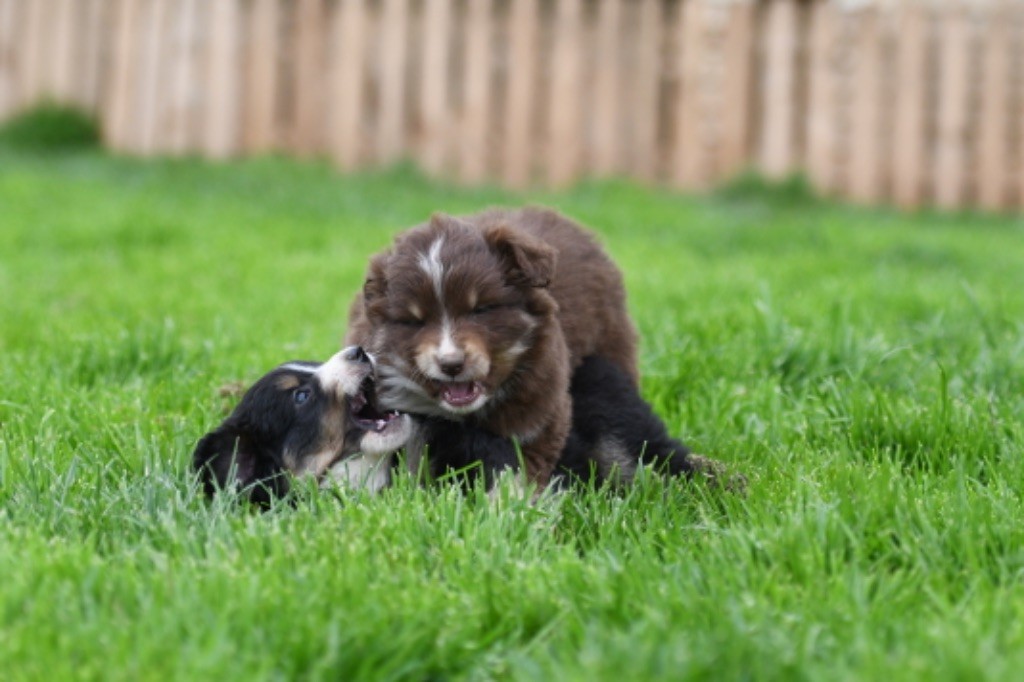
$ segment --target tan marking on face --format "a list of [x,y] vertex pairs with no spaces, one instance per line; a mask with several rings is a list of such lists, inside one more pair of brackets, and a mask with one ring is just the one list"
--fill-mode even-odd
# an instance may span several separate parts
[[471,374],[476,378],[481,378],[485,377],[489,374],[491,367],[491,361],[486,347],[480,340],[473,338],[468,338],[465,343],[466,363],[467,372]]
[[335,404],[332,399],[332,405],[322,414],[319,431],[319,438],[310,452],[297,453],[287,449],[283,454],[285,465],[296,477],[309,476],[320,479],[347,448],[345,441],[345,433],[348,417],[345,401]]
[[475,309],[479,299],[479,295],[476,289],[470,289],[467,294],[467,307],[471,310]]
[[415,302],[410,302],[408,308],[408,312],[414,319],[419,320],[423,320],[423,312],[419,305]]
[[289,391],[298,387],[301,382],[295,376],[289,375],[282,375],[276,379],[276,386],[283,391]]

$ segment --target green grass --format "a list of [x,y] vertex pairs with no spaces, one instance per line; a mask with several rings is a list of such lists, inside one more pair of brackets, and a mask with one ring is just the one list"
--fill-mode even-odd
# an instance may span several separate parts
[[[521,195],[436,185],[405,169],[341,178],[322,165],[268,159],[223,165],[114,159],[93,151],[38,154],[6,147],[0,149],[0,673],[5,680],[379,679],[384,680],[1015,679],[1024,665],[1024,228],[1019,219],[856,209],[810,200],[799,186],[777,191],[749,181],[711,198],[684,198],[617,183],[587,184],[566,193]],[[368,257],[400,230],[437,210],[457,212],[529,201],[556,206],[594,228],[624,270],[642,338],[643,392],[677,435],[751,479],[746,499],[648,477],[623,496],[576,493],[535,506],[401,484],[378,498],[309,491],[263,515],[199,497],[187,478],[191,446],[232,404],[219,387],[255,378],[284,359],[327,357],[337,347]]]

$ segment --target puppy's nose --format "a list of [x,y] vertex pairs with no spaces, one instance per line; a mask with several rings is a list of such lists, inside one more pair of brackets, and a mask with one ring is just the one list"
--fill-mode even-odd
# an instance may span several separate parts
[[456,348],[441,348],[435,358],[441,372],[451,377],[455,377],[463,371],[465,362],[465,354]]
[[369,356],[362,347],[357,345],[358,346],[352,346],[346,349],[343,353],[344,359],[348,361],[353,362],[368,364],[372,361]]
[[440,369],[443,373],[451,377],[455,377],[461,373],[464,367],[464,362],[460,360],[455,361],[439,362]]

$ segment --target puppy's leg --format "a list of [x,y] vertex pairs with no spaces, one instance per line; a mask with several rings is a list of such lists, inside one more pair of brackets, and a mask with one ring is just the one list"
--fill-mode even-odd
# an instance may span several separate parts
[[496,435],[478,424],[432,419],[427,447],[431,471],[435,476],[456,471],[465,471],[465,484],[471,485],[478,476],[483,476],[485,488],[490,490],[501,475],[507,472],[517,472],[521,469],[519,453],[512,439]]

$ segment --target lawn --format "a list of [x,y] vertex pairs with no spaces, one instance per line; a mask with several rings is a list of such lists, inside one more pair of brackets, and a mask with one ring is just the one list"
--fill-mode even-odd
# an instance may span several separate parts
[[[377,680],[1016,679],[1024,665],[1024,229],[1021,218],[895,213],[816,202],[796,187],[768,189],[750,183],[708,198],[682,197],[614,182],[585,184],[568,192],[523,194],[460,189],[427,181],[405,168],[341,178],[324,164],[270,159],[225,164],[117,159],[89,149],[37,152],[0,145],[0,676],[5,680],[373,679]],[[303,489],[294,503],[258,515],[222,499],[209,505],[190,484],[188,465],[192,445],[234,404],[231,389],[287,359],[325,358],[337,348],[369,255],[385,246],[395,232],[439,210],[458,212],[526,202],[551,204],[594,229],[625,272],[632,310],[642,333],[643,391],[674,434],[750,479],[747,497],[648,476],[625,494],[575,493],[535,505],[400,483],[379,497]]]

